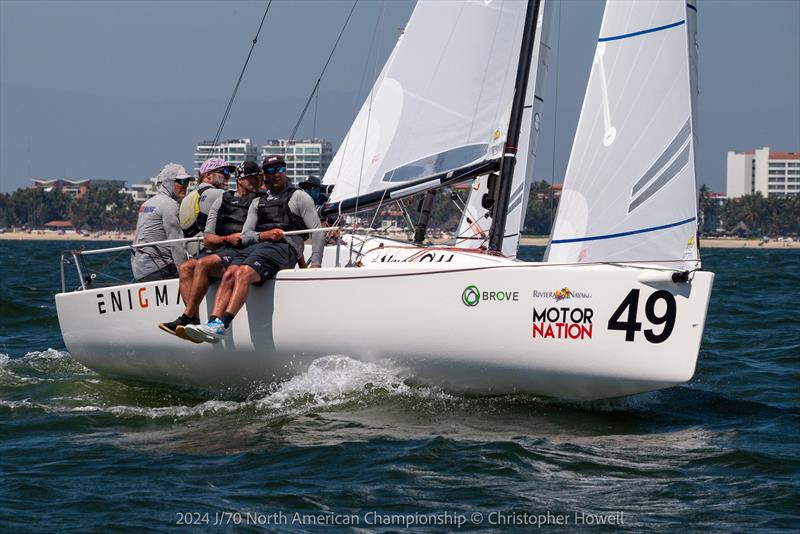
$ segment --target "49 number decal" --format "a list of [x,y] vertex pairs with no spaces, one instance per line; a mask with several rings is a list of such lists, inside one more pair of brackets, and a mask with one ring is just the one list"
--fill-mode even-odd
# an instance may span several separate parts
[[[652,329],[644,329],[644,335],[647,341],[653,343],[662,343],[669,338],[674,328],[676,316],[676,304],[675,297],[667,290],[658,290],[649,297],[645,304],[645,316],[652,325],[664,325],[662,330],[658,334]],[[642,323],[637,321],[638,306],[640,289],[632,289],[612,315],[608,322],[608,330],[620,330],[626,332],[625,341],[632,342],[635,338],[636,332],[642,331]],[[662,316],[656,313],[656,305],[661,299],[666,303],[666,308]],[[627,309],[627,315],[624,321],[620,320]]]

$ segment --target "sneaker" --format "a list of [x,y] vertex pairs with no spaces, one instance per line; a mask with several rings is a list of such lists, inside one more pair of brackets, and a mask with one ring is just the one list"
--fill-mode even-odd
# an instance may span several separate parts
[[203,341],[211,343],[216,343],[223,339],[227,336],[228,330],[220,319],[215,319],[212,321],[208,321],[204,324],[198,325],[188,325],[184,328],[184,332],[191,338],[196,341]]
[[[202,343],[202,341],[199,341],[192,338],[186,333],[186,326],[190,325],[178,325],[175,330],[175,335],[180,338],[194,343]],[[200,324],[199,323],[191,323],[191,325]]]
[[170,334],[178,336],[176,330],[180,324],[176,319],[176,321],[161,323],[158,326],[159,329]]
[[[169,333],[183,339],[198,343],[200,342],[191,339],[184,332],[185,326],[180,316],[179,318],[171,322],[161,323],[157,326],[163,331]],[[192,319],[191,324],[199,324],[199,319]]]

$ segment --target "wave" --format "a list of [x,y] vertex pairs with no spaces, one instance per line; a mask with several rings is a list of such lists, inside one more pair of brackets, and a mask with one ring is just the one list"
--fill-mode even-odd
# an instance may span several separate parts
[[[239,413],[268,420],[327,412],[354,413],[376,408],[393,411],[394,417],[412,417],[430,421],[444,417],[485,430],[504,426],[511,432],[532,424],[546,424],[555,434],[582,422],[594,428],[598,420],[613,417],[614,424],[628,424],[642,419],[669,424],[687,425],[751,416],[785,414],[787,410],[758,402],[731,398],[692,385],[605,401],[580,402],[521,395],[490,397],[468,397],[453,395],[438,388],[408,384],[405,370],[387,361],[361,362],[344,355],[331,355],[314,360],[306,371],[284,382],[257,385],[246,397],[232,400],[158,385],[123,382],[98,375],[71,358],[68,352],[50,348],[44,351],[33,351],[16,360],[0,353],[0,405],[11,410],[39,410],[50,413],[107,415],[117,420],[136,418],[173,421],[216,417]],[[377,416],[369,424],[382,424]]]

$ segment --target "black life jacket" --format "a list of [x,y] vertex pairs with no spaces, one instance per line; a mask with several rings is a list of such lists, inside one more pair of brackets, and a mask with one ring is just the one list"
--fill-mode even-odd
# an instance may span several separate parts
[[[288,206],[289,201],[294,193],[298,188],[290,185],[278,194],[260,197],[258,205],[258,217],[256,227],[256,231],[260,232],[276,228],[279,228],[285,231],[290,231],[308,229],[301,217],[291,212]],[[299,235],[304,240],[308,238],[308,234]]]
[[240,233],[245,222],[250,204],[257,195],[254,191],[242,197],[238,197],[232,191],[226,191],[222,197],[222,201],[217,212],[216,229],[215,233],[220,236],[226,236],[236,233]]

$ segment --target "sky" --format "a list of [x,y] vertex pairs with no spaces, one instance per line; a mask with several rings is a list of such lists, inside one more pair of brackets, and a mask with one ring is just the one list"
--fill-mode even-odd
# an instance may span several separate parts
[[[0,193],[31,185],[30,178],[117,179],[137,184],[156,174],[164,164],[174,161],[193,171],[193,150],[198,141],[213,138],[268,1],[95,0],[91,1],[0,0]],[[720,192],[725,190],[726,152],[768,146],[775,150],[800,151],[800,0],[699,0],[700,84],[697,180]],[[353,4],[352,0],[274,0],[221,138],[249,137],[257,144],[272,138],[286,138],[291,132]],[[360,0],[320,85],[319,97],[302,124],[297,136],[327,138],[337,148],[414,7],[413,0]],[[590,0],[563,0],[553,25],[553,67],[548,75],[535,178],[562,181],[575,131],[602,15],[603,2]]]

